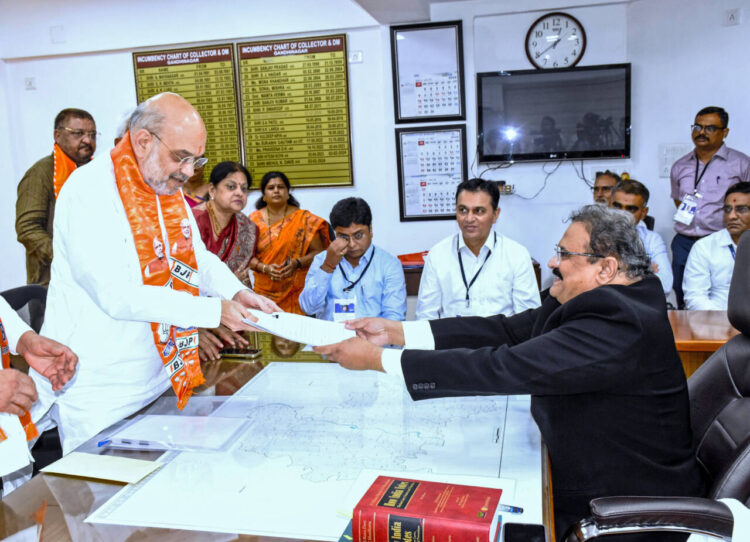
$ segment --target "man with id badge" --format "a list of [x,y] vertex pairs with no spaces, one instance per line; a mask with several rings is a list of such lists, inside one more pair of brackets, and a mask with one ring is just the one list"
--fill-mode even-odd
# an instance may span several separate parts
[[326,251],[321,252],[314,258],[305,281],[305,287],[299,298],[300,305],[306,314],[325,320],[340,322],[366,316],[380,316],[395,320],[404,320],[406,309],[406,293],[403,269],[398,259],[372,243],[372,216],[370,208],[366,201],[360,198],[350,197],[337,202],[330,213],[330,223],[335,232],[336,237]]
[[726,227],[696,242],[690,252],[685,269],[683,285],[686,308],[690,310],[727,310],[729,289],[734,268],[737,245],[742,234],[750,228],[750,182],[741,182],[732,186],[727,190],[722,210],[724,223]]
[[724,140],[728,134],[728,114],[722,107],[706,107],[699,111],[691,128],[695,149],[675,162],[671,170],[671,195],[677,208],[674,218],[676,234],[671,244],[673,256],[672,265],[675,291],[679,308],[684,308],[683,279],[689,252],[696,241],[723,228],[723,215],[724,195],[729,187],[741,181],[750,181],[750,157],[725,145]]
[[476,178],[462,182],[456,189],[456,217],[460,232],[443,239],[431,248],[425,260],[417,302],[416,320],[425,320],[462,316],[487,316],[497,314],[509,316],[540,306],[540,297],[529,251],[520,244],[493,229],[500,212],[499,204],[499,190],[494,182]]

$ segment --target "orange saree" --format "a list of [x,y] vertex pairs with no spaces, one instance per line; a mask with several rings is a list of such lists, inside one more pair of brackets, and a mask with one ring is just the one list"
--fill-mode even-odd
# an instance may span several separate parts
[[[320,235],[325,249],[330,244],[327,223],[322,219],[305,210],[300,209],[269,227],[260,210],[254,212],[249,216],[258,228],[258,235],[255,252],[256,257],[263,263],[269,265],[273,264],[282,265],[287,261],[305,256],[316,235]],[[300,268],[284,281],[274,281],[266,274],[255,272],[254,291],[275,301],[285,311],[303,315],[298,299],[304,287],[307,268]]]

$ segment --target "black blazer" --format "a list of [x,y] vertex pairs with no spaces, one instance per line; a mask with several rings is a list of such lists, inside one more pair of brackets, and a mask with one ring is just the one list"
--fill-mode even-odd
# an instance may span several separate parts
[[[616,495],[702,495],[704,490],[693,452],[686,381],[667,316],[665,300],[658,277],[648,277],[629,286],[607,285],[579,295],[562,305],[549,296],[540,308],[509,317],[443,319],[430,322],[436,344],[436,351],[403,350],[402,365],[407,387],[414,399],[467,395],[532,394],[531,411],[550,453],[557,532],[561,535],[569,524],[589,515],[588,502],[594,497]],[[662,534],[624,540],[671,540],[670,535]]]

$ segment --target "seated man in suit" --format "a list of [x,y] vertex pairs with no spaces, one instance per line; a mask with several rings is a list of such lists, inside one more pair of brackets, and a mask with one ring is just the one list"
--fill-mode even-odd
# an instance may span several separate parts
[[725,228],[696,241],[690,250],[684,272],[683,286],[686,308],[690,310],[727,310],[729,289],[735,261],[736,247],[742,233],[750,228],[750,182],[739,182],[730,187],[724,196],[723,217]]
[[672,288],[673,279],[671,265],[665,243],[659,234],[648,229],[644,221],[648,212],[649,191],[642,183],[633,179],[622,179],[612,189],[610,199],[610,206],[614,208],[627,211],[633,216],[639,236],[651,260],[652,271],[658,276],[662,284],[665,294],[669,294]]
[[529,253],[521,244],[495,231],[493,227],[500,213],[499,202],[499,190],[495,182],[479,179],[470,179],[458,185],[456,195],[456,218],[460,232],[443,239],[431,248],[426,258],[419,289],[416,314],[418,320],[471,315],[487,316],[498,313],[512,315],[539,306],[540,300],[537,283]]
[[361,198],[350,197],[336,202],[330,214],[330,223],[336,234],[336,238],[326,250],[316,255],[306,276],[304,289],[299,298],[301,308],[308,314],[325,320],[338,321],[367,316],[380,316],[394,320],[404,320],[406,308],[406,293],[403,269],[398,259],[372,243],[372,215],[369,205]]
[[[686,380],[667,316],[661,283],[650,273],[650,262],[632,222],[624,213],[594,203],[571,214],[571,222],[548,264],[556,278],[542,307],[513,316],[474,317],[404,323],[368,318],[347,323],[359,336],[337,344],[314,349],[350,369],[379,369],[402,379],[413,399],[470,395],[531,394],[531,411],[549,451],[552,469],[556,529],[561,536],[570,525],[589,514],[588,502],[595,497],[614,495],[701,495],[704,489],[693,449]],[[608,538],[630,542],[684,540],[684,535],[657,534]],[[405,345],[403,350],[381,348],[384,344]]]

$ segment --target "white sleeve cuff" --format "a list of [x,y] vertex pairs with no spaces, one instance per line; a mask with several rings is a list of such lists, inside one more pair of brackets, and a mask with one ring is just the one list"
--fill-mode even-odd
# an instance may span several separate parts
[[381,355],[381,363],[385,372],[389,375],[403,379],[403,373],[401,363],[401,356],[402,350],[394,348],[384,348]]
[[404,348],[424,350],[435,350],[434,335],[433,337],[429,321],[419,321],[403,322]]

